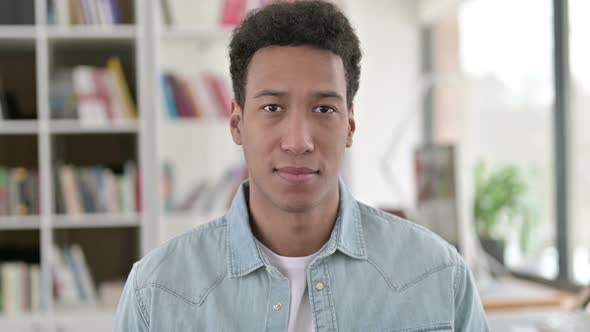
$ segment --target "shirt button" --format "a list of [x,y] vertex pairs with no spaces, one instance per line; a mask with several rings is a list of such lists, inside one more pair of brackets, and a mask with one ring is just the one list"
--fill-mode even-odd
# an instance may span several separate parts
[[320,291],[324,289],[325,285],[320,281],[316,283],[315,286],[316,290]]
[[277,303],[273,306],[274,310],[278,311],[282,309],[283,305],[279,302],[280,303]]

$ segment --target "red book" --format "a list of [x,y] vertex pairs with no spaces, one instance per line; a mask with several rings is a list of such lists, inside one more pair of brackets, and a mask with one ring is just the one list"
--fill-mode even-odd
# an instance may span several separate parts
[[221,26],[226,27],[231,27],[236,25],[240,23],[244,16],[246,11],[246,0],[224,0],[223,2],[222,9]]
[[95,84],[97,96],[104,102],[106,113],[108,119],[110,124],[114,124],[115,116],[113,111],[113,107],[109,88],[105,79],[106,70],[102,68],[98,68],[93,71],[93,76]]
[[231,115],[231,99],[230,94],[222,79],[217,76],[213,74],[205,74],[204,78],[208,85],[210,90],[214,97],[215,102],[219,109],[221,114],[228,117]]
[[194,94],[191,88],[192,82],[187,79],[178,79],[181,87],[182,94],[185,96],[188,103],[193,117],[199,118],[204,116],[203,110],[202,110],[198,100],[198,95]]
[[189,118],[194,117],[194,112],[192,111],[190,103],[187,96],[185,94],[180,79],[174,75],[170,74],[169,76],[170,82],[172,89],[172,93],[174,97],[178,115],[181,118]]

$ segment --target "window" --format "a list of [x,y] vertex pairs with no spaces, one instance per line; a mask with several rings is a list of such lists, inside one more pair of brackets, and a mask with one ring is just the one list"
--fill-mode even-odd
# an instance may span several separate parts
[[[472,0],[461,4],[455,13],[440,19],[432,24],[432,77],[433,139],[436,144],[455,144],[460,148],[459,181],[463,193],[460,205],[465,210],[462,215],[475,225],[483,246],[488,251],[512,270],[547,279],[555,279],[559,272],[556,238],[554,131],[553,34],[553,8],[550,0]],[[474,212],[476,202],[480,208]]]
[[590,283],[590,173],[587,169],[590,164],[590,132],[587,127],[590,123],[590,61],[590,48],[587,41],[587,33],[590,29],[590,23],[586,15],[590,10],[590,3],[586,0],[569,0],[570,24],[570,56],[572,97],[570,105],[570,148],[569,152],[571,161],[569,180],[571,201],[569,205],[570,211],[570,233],[572,256],[570,264],[572,268],[572,275],[574,282],[589,285]]

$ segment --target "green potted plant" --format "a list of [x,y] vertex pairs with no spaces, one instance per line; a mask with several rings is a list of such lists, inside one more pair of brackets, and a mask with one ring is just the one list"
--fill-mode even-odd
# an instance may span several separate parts
[[483,249],[502,264],[504,263],[504,250],[509,233],[513,231],[519,232],[521,250],[525,251],[529,248],[531,233],[536,219],[533,215],[533,210],[527,199],[529,192],[529,185],[522,171],[518,166],[509,164],[500,166],[487,172],[485,162],[479,161],[475,169],[475,189],[473,205],[473,213],[476,230],[479,236]]

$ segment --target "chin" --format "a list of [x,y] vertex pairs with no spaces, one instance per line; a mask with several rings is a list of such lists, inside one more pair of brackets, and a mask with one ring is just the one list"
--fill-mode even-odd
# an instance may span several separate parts
[[303,197],[293,197],[293,195],[287,195],[279,202],[275,202],[275,205],[279,207],[282,210],[291,213],[303,213],[311,210],[317,206],[318,199],[312,196],[315,196],[308,194]]

